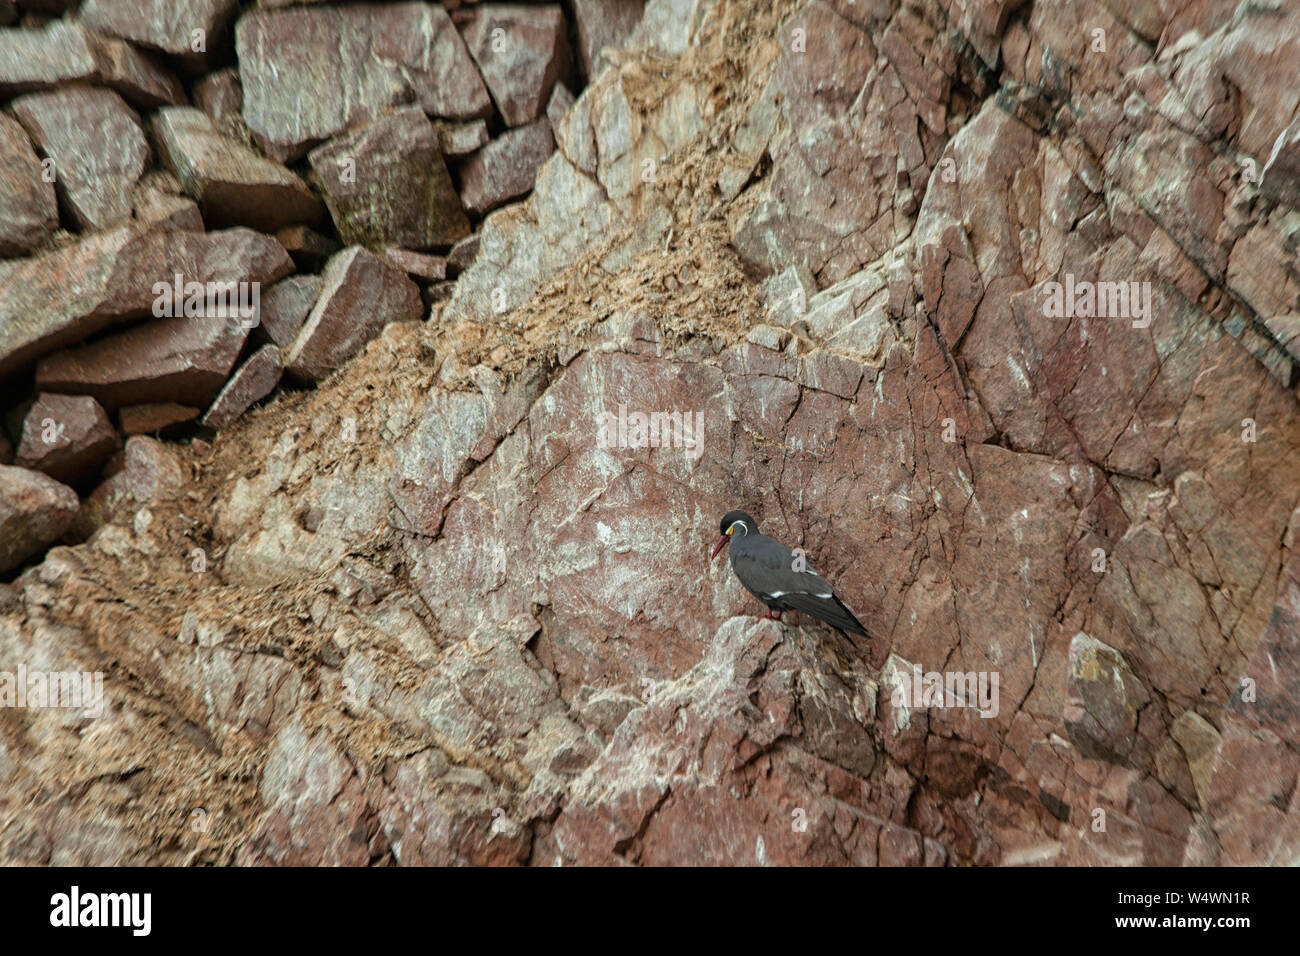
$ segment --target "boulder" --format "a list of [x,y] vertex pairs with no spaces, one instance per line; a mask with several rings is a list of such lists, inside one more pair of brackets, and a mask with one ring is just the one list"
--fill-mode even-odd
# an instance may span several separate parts
[[170,293],[179,274],[183,283],[195,282],[224,289],[231,283],[245,283],[245,289],[270,283],[291,271],[292,264],[283,248],[274,240],[243,228],[210,233],[147,231],[124,227],[98,234],[0,270],[0,379],[25,366],[41,356],[85,339],[106,327],[166,312],[159,289]]
[[12,111],[28,132],[34,144],[52,161],[56,188],[80,229],[103,230],[131,217],[133,188],[145,169],[150,155],[147,141],[135,114],[116,92],[104,89],[73,87],[52,92],[30,94],[13,101]]
[[380,247],[390,245],[413,249],[447,247],[469,232],[469,224],[443,160],[436,130],[420,108],[412,106],[396,110],[358,130],[311,151],[310,164],[320,182],[339,233],[346,243]]
[[544,117],[533,123],[508,131],[468,158],[459,169],[462,186],[461,200],[469,213],[481,217],[491,210],[530,191],[533,187],[538,169],[554,151],[555,145],[549,121]]
[[81,21],[92,30],[131,41],[142,46],[173,55],[194,66],[201,66],[218,48],[229,22],[239,9],[238,0],[84,0],[79,11]]
[[164,105],[180,105],[188,102],[184,87],[175,75],[147,54],[141,52],[130,44],[120,39],[88,33],[96,64],[96,71],[99,82],[115,90],[135,108],[145,111]]
[[52,20],[40,28],[16,28],[0,30],[0,100],[19,94],[47,88],[75,81],[91,81],[96,77],[98,66],[89,35],[78,23],[64,20]]
[[43,175],[44,168],[24,130],[16,121],[5,115],[0,115],[0,258],[25,255],[44,243],[58,226],[58,213],[54,185]]
[[268,156],[281,161],[299,158],[312,146],[377,116],[393,105],[414,101],[428,114],[457,121],[486,117],[492,109],[488,94],[445,10],[434,4],[406,2],[368,5],[297,7],[258,10],[241,17],[236,27],[236,45],[247,125]]
[[60,539],[76,519],[79,508],[78,496],[72,489],[43,474],[20,467],[0,465],[0,573],[7,573]]
[[283,354],[285,370],[298,382],[316,383],[337,369],[391,322],[420,320],[422,305],[418,287],[400,271],[366,249],[351,246],[331,259],[323,275],[319,298],[294,341]]
[[14,464],[42,472],[65,484],[76,485],[96,476],[105,462],[119,447],[120,441],[102,407],[92,397],[41,393],[26,414]]
[[325,214],[320,202],[300,178],[281,165],[263,157],[245,145],[222,135],[203,111],[188,107],[170,107],[159,110],[152,120],[161,159],[176,176],[187,194],[198,202],[205,221],[214,227],[245,225],[263,232],[271,232],[297,224],[318,225]]
[[568,27],[559,5],[510,5],[484,4],[467,8],[458,26],[502,116],[508,125],[514,127],[527,125],[543,115],[556,82],[571,82],[572,65],[568,39]]
[[228,377],[248,335],[249,326],[225,316],[201,317],[180,316],[147,322],[77,349],[61,352],[38,361],[36,369],[37,388],[93,396],[107,408],[115,409],[121,406],[166,401],[202,407],[216,395]]
[[256,351],[231,377],[203,417],[202,424],[215,428],[225,427],[240,417],[250,407],[270,394],[278,383],[282,372],[280,350],[274,345],[266,345]]

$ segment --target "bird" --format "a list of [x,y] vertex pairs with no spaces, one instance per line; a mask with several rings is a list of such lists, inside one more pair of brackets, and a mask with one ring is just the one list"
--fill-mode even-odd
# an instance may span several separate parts
[[850,634],[871,637],[848,607],[834,594],[832,586],[803,562],[800,570],[793,551],[783,544],[761,533],[754,518],[744,511],[731,510],[720,521],[721,536],[710,557],[711,562],[729,543],[731,568],[743,586],[767,605],[768,611],[758,619],[781,621],[781,615],[788,610],[800,611],[827,624],[857,648]]

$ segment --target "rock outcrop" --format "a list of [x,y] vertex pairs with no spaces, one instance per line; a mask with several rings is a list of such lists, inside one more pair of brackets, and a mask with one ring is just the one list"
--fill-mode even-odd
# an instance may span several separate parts
[[[457,864],[1268,865],[1300,861],[1297,640],[1300,635],[1300,272],[1295,135],[1300,12],[1282,3],[1052,5],[954,0],[746,4],[733,0],[652,0],[595,72],[596,37],[625,4],[580,14],[576,71],[558,7],[468,5],[453,19],[431,4],[260,6],[233,23],[248,134],[276,163],[370,157],[401,155],[404,137],[375,137],[376,124],[489,119],[475,191],[491,194],[492,158],[534,121],[553,127],[554,146],[524,199],[489,212],[455,248],[324,251],[337,238],[295,229],[293,257],[329,259],[314,284],[238,231],[169,234],[200,271],[216,266],[200,249],[239,238],[240,272],[267,281],[267,324],[202,371],[202,404],[219,424],[265,396],[280,374],[312,386],[185,447],[133,436],[86,502],[44,474],[0,465],[0,514],[15,597],[0,604],[0,669],[10,660],[105,673],[105,708],[92,720],[54,709],[0,712],[0,858],[17,863]],[[36,366],[37,387],[90,394],[106,405],[157,399],[105,357],[157,327],[137,284],[165,271],[154,230],[129,224],[0,267],[0,289],[41,289],[0,315],[0,375]],[[740,505],[828,577],[872,635],[860,654],[808,621],[753,621],[758,605],[708,552],[721,513]],[[491,27],[523,19],[526,58],[494,60]],[[39,282],[55,268],[88,273],[74,293]],[[482,95],[434,80],[481,67]],[[167,52],[170,39],[155,29],[125,38]],[[324,186],[335,216],[346,194]]]

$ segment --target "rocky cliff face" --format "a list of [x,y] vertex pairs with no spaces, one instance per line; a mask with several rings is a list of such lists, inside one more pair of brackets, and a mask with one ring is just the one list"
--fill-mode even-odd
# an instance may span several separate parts
[[[720,0],[652,0],[603,57],[579,95],[547,112],[556,147],[526,198],[486,215],[474,257],[423,322],[383,323],[348,304],[381,300],[390,319],[411,310],[391,259],[354,247],[288,291],[318,304],[283,347],[299,384],[204,443],[130,438],[112,476],[81,503],[25,476],[12,522],[32,540],[57,538],[40,521],[78,528],[84,543],[55,547],[0,590],[0,669],[104,672],[104,713],[0,707],[0,848],[15,862],[317,864],[1286,864],[1300,855],[1297,640],[1300,630],[1300,432],[1294,363],[1300,360],[1300,11],[1286,3],[933,0],[751,4]],[[285,72],[350,57],[358,90],[291,123],[272,84],[242,102],[252,150],[277,169],[314,150],[299,226],[321,189],[342,242],[368,243],[365,231],[445,228],[444,169],[423,207],[387,186],[366,200],[328,186],[339,158],[423,140],[401,128],[432,113],[463,124],[495,108],[512,130],[535,122],[553,69],[491,61],[492,6],[464,34],[491,100],[453,63],[402,49],[372,60],[353,7],[264,5],[234,25],[240,67],[285,55],[273,32],[321,10]],[[859,654],[810,621],[755,622],[758,605],[708,552],[721,513],[740,505],[831,580],[873,636]],[[48,331],[14,339],[15,367],[131,315],[124,263],[75,305],[45,305]],[[236,226],[221,260],[274,281],[293,268]],[[677,430],[656,444],[608,441],[610,418],[677,412]],[[996,679],[994,699],[967,701],[917,684],[917,673]],[[110,228],[59,254],[155,261]],[[443,36],[441,7],[400,4],[421,37]],[[616,23],[623,4],[591,2],[588,23]]]

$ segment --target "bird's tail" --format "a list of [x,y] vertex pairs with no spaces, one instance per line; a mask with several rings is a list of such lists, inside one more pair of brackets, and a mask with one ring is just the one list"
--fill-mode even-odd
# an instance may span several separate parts
[[846,631],[835,628],[836,632],[857,650],[861,650],[859,646]]
[[850,632],[871,639],[865,628],[851,611],[838,597],[832,598],[842,613],[844,620],[838,622],[834,625],[855,648],[859,646],[849,636]]

